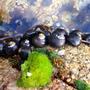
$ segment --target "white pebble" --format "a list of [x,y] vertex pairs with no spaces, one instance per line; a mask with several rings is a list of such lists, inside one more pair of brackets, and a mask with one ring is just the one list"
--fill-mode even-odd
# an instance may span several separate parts
[[58,50],[58,55],[62,56],[65,55],[65,50],[60,50],[59,52]]

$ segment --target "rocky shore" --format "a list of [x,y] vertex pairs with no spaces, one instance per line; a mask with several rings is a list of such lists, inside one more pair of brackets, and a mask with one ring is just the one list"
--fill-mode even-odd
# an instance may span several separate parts
[[[42,88],[36,89],[38,88],[32,89],[28,89],[18,88],[16,85],[16,81],[20,75],[20,73],[17,69],[13,68],[12,67],[9,59],[1,58],[0,59],[0,90],[76,90],[73,85],[74,85],[74,81],[79,79],[82,80],[86,81],[89,85],[90,83],[90,47],[87,45],[83,44],[79,45],[81,46],[75,47],[69,45],[65,45],[63,48],[61,52],[63,53],[63,55],[61,55],[62,59],[64,63],[64,67],[63,70],[58,62],[57,61],[55,65],[58,64],[58,65],[55,70],[58,70],[60,74],[60,77],[53,78],[52,82],[47,86]],[[62,52],[63,51],[64,49],[64,52]],[[64,71],[65,70],[67,71]]]

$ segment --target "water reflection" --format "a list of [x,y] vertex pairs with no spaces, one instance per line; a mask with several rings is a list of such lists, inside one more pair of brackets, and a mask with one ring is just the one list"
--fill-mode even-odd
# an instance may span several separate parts
[[42,4],[41,2],[42,6],[48,6],[52,4],[52,0],[42,0]]
[[37,21],[37,18],[34,17],[29,20],[26,19],[20,11],[20,10],[16,8],[13,12],[10,13],[11,17],[10,23],[3,23],[3,25],[1,25],[7,29],[5,30],[14,31],[19,33],[23,33],[27,30],[34,25],[34,23],[38,22]]
[[35,5],[35,2],[38,0],[27,0],[31,5]]
[[89,4],[83,8],[79,13],[77,17],[76,17],[74,21],[77,26],[77,28],[81,29],[81,31],[86,32],[90,32],[90,4]]
[[[6,28],[6,30],[12,31],[16,31],[22,33],[23,33],[31,27],[37,24],[42,24],[47,20],[51,22],[52,20],[52,25],[55,27],[60,26],[58,27],[63,27],[63,28],[71,30],[71,29],[76,28],[74,29],[79,29],[84,32],[90,32],[90,5],[90,1],[88,0],[84,1],[86,0],[81,1],[83,0],[77,1],[73,0],[69,1],[71,0],[64,0],[66,1],[60,0],[61,1],[57,0],[17,0],[17,3],[21,1],[26,2],[20,5],[22,6],[17,6],[13,7],[14,9],[14,10],[10,12],[10,14],[11,18],[10,23],[3,23],[3,25],[2,26]],[[76,2],[79,2],[79,4],[76,4]],[[22,12],[22,8],[24,7],[24,9]],[[52,19],[48,19],[49,16]],[[26,3],[28,4],[25,4]]]

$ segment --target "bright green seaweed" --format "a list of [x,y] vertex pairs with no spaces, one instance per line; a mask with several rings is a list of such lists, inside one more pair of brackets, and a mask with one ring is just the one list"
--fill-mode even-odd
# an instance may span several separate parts
[[43,54],[45,53],[36,52],[38,51],[33,51],[28,57],[28,59],[24,62],[25,63],[21,65],[21,76],[19,80],[18,78],[17,85],[20,87],[26,87],[24,88],[33,87],[39,87],[47,85],[51,80],[52,72],[53,72],[53,68],[51,63],[47,56],[48,55]]

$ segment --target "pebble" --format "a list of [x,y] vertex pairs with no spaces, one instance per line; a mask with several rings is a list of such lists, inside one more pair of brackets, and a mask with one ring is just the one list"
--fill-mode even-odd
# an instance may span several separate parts
[[75,68],[70,71],[75,75],[78,75],[79,73],[78,69]]
[[89,83],[90,83],[90,75],[87,74],[90,73],[90,47],[84,44],[80,44],[80,46],[76,47],[69,46],[65,46],[64,50],[65,49],[64,61],[65,63],[65,68],[68,69],[69,72],[71,72],[71,76],[70,77],[74,80],[78,79],[82,79]]
[[71,83],[71,78],[68,78],[66,81],[69,83],[70,81]]
[[87,76],[87,79],[90,80],[90,72]]
[[58,53],[58,55],[62,56],[65,55],[65,50],[59,50]]
[[75,75],[73,73],[71,76],[72,79],[75,79]]

